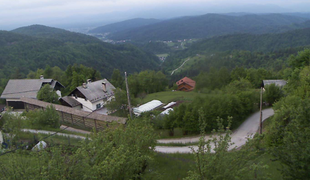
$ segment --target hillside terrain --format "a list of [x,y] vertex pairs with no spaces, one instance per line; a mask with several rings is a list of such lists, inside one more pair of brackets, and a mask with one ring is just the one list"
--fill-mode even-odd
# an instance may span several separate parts
[[161,21],[162,20],[155,19],[151,19],[135,18],[137,19],[132,19],[110,24],[104,26],[98,27],[89,31],[89,33],[113,33],[121,31],[128,30],[144,26],[157,23]]
[[19,28],[11,32],[3,31],[0,32],[0,63],[2,64],[1,68],[1,77],[7,77],[15,72],[19,73],[23,77],[28,74],[30,70],[34,71],[39,68],[43,68],[47,65],[52,67],[57,66],[62,69],[66,69],[68,65],[79,64],[94,68],[100,72],[103,77],[107,77],[111,76],[113,69],[117,68],[122,71],[135,72],[147,69],[156,69],[159,62],[157,57],[149,53],[147,53],[132,45],[114,45],[102,42],[94,37],[89,36],[64,30],[37,25]]
[[193,16],[177,18],[160,22],[158,23],[127,30],[117,32],[109,35],[108,38],[115,40],[121,40],[144,41],[144,42],[152,40],[172,40],[196,38],[205,38],[223,35],[239,33],[250,33],[254,34],[273,33],[282,32],[288,28],[282,29],[283,26],[288,26],[292,24],[299,24],[308,20],[307,18],[278,14],[267,14],[259,15],[251,14],[240,16],[233,16],[217,14],[208,14],[200,16]]
[[192,71],[208,70],[211,67],[219,68],[223,66],[230,68],[233,68],[239,66],[259,68],[259,67],[270,68],[275,68],[286,64],[285,63],[276,61],[279,58],[288,58],[291,54],[295,54],[305,46],[310,46],[310,28],[305,29],[299,29],[278,34],[265,34],[261,35],[241,34],[220,36],[200,41],[190,46],[184,50],[175,52],[170,55],[162,65],[166,71],[171,71],[181,65],[186,59],[191,58],[192,60],[185,64],[183,71],[187,70]]

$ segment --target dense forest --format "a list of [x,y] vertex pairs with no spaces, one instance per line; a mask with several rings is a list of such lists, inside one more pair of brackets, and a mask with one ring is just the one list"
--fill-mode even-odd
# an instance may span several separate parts
[[217,37],[199,41],[190,45],[187,49],[180,51],[175,51],[170,54],[162,65],[162,68],[166,71],[170,72],[178,67],[183,63],[186,58],[191,60],[179,71],[177,73],[184,75],[193,76],[197,75],[201,71],[207,71],[212,67],[216,68],[225,67],[231,69],[235,67],[241,66],[249,68],[258,68],[263,67],[269,69],[273,68],[276,69],[280,69],[288,64],[284,61],[292,54],[297,54],[297,52],[306,48],[310,45],[309,33],[309,29],[301,29],[278,34],[253,35],[247,34],[230,35]]
[[108,38],[115,40],[124,40],[141,41],[146,42],[152,40],[175,40],[197,38],[206,38],[223,35],[238,33],[249,33],[254,34],[273,33],[277,33],[298,28],[298,26],[304,27],[308,24],[298,25],[308,20],[308,19],[299,17],[279,14],[248,15],[240,16],[234,16],[215,14],[207,14],[201,16],[185,17],[177,18],[163,21],[158,23],[140,27],[135,29],[120,31],[109,35]]
[[146,53],[133,45],[112,45],[101,41],[93,37],[76,33],[72,33],[67,31],[58,29],[35,25],[35,26],[26,27],[17,29],[12,32],[1,32],[1,41],[0,52],[2,55],[0,60],[2,73],[7,77],[17,71],[22,74],[22,78],[31,70],[35,71],[38,68],[45,68],[46,65],[57,66],[65,70],[67,66],[75,63],[85,65],[89,67],[93,67],[97,70],[99,70],[102,76],[109,77],[112,73],[113,69],[117,67],[123,71],[135,72],[147,69],[152,69],[157,68],[158,62],[158,58],[150,53]]

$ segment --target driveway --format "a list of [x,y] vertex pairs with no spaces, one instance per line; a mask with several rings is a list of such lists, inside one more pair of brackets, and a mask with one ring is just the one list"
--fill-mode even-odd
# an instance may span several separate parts
[[[232,133],[231,138],[231,142],[235,144],[230,147],[229,146],[229,150],[240,147],[245,144],[248,138],[252,138],[253,136],[257,131],[259,127],[259,121],[260,113],[258,112],[251,116],[244,122]],[[156,146],[155,151],[163,153],[190,153],[192,152],[191,148],[194,148],[196,151],[198,147],[194,146],[174,147],[162,146]],[[170,139],[168,139],[159,140],[156,142],[161,143],[189,143],[198,142],[200,137],[194,137],[190,138]],[[263,121],[265,120],[274,114],[274,112],[272,108],[267,109],[263,110]],[[204,137],[207,141],[210,137],[210,135]]]

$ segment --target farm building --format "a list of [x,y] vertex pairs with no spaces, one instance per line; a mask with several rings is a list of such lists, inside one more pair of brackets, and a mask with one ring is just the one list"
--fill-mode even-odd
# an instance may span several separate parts
[[15,109],[24,109],[24,103],[19,100],[23,97],[34,99],[38,98],[37,97],[37,94],[42,87],[46,84],[49,84],[53,90],[56,90],[57,94],[61,95],[60,89],[64,88],[62,84],[61,85],[58,81],[51,79],[46,79],[42,76],[41,75],[40,79],[13,79],[9,80],[0,98],[2,99],[6,99],[6,105],[14,108]]

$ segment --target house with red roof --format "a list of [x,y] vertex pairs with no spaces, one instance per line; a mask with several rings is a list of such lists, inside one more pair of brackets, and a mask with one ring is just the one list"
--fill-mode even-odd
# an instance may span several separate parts
[[182,91],[186,91],[186,92],[194,90],[196,82],[193,80],[187,77],[185,77],[183,78],[177,82],[176,83],[178,87],[177,90]]

